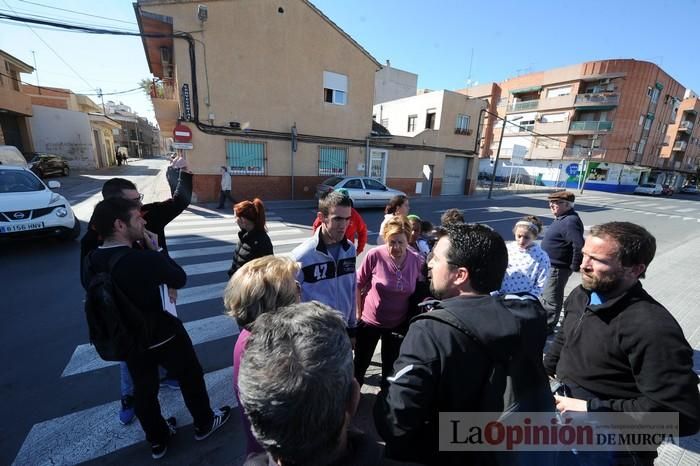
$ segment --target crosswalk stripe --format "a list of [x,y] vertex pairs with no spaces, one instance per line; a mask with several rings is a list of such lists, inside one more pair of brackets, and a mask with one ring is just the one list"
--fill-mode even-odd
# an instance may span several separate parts
[[[224,338],[238,334],[239,330],[235,321],[229,317],[224,315],[219,315],[211,317],[183,323],[192,341],[193,345]],[[95,349],[90,343],[77,346],[70,360],[60,377],[65,377],[100,369],[118,364],[118,362],[110,361],[105,361],[100,358]]]
[[228,271],[231,266],[232,262],[231,258],[230,260],[216,261],[212,262],[200,263],[182,266],[188,277],[198,275],[216,272]]
[[[239,229],[237,223],[231,220],[215,219],[201,219],[182,222],[174,221],[167,225],[166,230],[180,230],[194,227],[215,226],[225,226],[229,228],[235,228],[237,232]],[[270,221],[266,223],[267,230],[286,228],[287,226],[284,222],[276,221]]]
[[[168,252],[171,258],[176,259],[190,257],[211,255],[220,254],[229,254],[233,252],[233,248],[229,245],[224,246],[217,246],[202,248],[196,248],[173,251]],[[274,241],[273,246],[292,245],[300,244],[305,240],[298,238],[291,239]]]
[[[169,239],[171,237],[184,236],[202,233],[213,232],[229,232],[236,233],[239,231],[237,227],[233,227],[228,225],[222,224],[222,225],[210,227],[190,228],[184,230],[176,229],[174,230],[166,229],[166,235]],[[269,229],[268,234],[272,237],[272,232],[284,231],[289,230],[298,233],[308,231],[310,236],[310,230],[308,230],[292,227],[285,226],[284,227],[272,228]]]
[[[220,231],[226,231],[226,233],[204,235],[190,236],[189,233],[178,235],[168,235],[167,246],[198,243],[199,242],[216,241],[237,242],[237,234],[228,229]],[[303,230],[294,228],[290,228],[283,230],[272,230],[267,233],[275,245],[275,238],[301,234],[305,234],[307,230]],[[210,233],[215,233],[220,230],[215,230]]]
[[[48,465],[55,464],[76,464],[100,457],[144,441],[144,434],[138,422],[123,427],[118,421],[117,416],[120,406],[119,401],[114,401],[35,424],[31,429],[12,464],[19,466],[34,464]],[[204,375],[212,408],[225,405],[237,406],[233,390],[232,365]],[[183,402],[181,392],[172,390],[161,390],[159,396],[163,417],[176,416],[178,428],[192,423],[192,419]],[[148,448],[145,444],[143,449],[144,461],[149,452]]]
[[686,208],[682,209],[676,209],[675,212],[682,213],[686,213],[694,211],[696,209],[690,208]]

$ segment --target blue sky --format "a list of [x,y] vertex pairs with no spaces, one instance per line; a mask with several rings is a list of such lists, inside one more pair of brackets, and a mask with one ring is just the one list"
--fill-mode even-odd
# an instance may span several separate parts
[[[383,64],[388,58],[393,66],[419,74],[419,86],[434,89],[456,89],[465,87],[468,81],[482,83],[501,80],[521,74],[598,59],[631,58],[655,62],[685,86],[700,93],[700,66],[697,54],[697,21],[700,16],[699,0],[615,0],[586,2],[531,0],[472,1],[438,0],[431,2],[412,0],[312,0],[312,2]],[[67,87],[81,93],[100,86],[105,93],[135,88],[139,80],[149,75],[140,39],[76,34],[35,28],[35,32],[59,54],[63,61],[26,26],[0,22],[0,48],[33,66],[32,49],[36,52],[40,83],[47,86]],[[0,0],[0,11],[42,15],[61,21],[130,29],[136,28],[131,0]],[[153,116],[148,97],[137,91],[119,96],[108,96],[104,99],[121,100],[149,118]],[[61,8],[105,17],[111,20],[80,15],[54,9]],[[36,75],[24,75],[26,82],[36,83]]]

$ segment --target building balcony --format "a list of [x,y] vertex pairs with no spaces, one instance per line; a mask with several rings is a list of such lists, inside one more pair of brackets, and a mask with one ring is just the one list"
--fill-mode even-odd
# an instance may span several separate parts
[[541,134],[567,134],[569,130],[569,121],[563,121],[561,122],[553,122],[549,123],[541,122],[536,122],[534,126],[534,132]]
[[592,149],[585,147],[580,147],[576,146],[574,147],[569,147],[565,149],[563,154],[564,158],[577,159],[587,158],[590,156],[591,159],[604,159],[607,150],[596,148]]
[[569,133],[574,134],[592,134],[599,133],[608,132],[612,131],[613,123],[609,121],[572,121],[569,129]]
[[530,100],[528,101],[522,101],[510,103],[508,106],[508,113],[522,112],[534,110],[538,108],[540,101],[538,100]]
[[0,110],[25,116],[32,116],[32,108],[31,97],[20,92],[3,87],[0,87]]
[[619,94],[605,93],[589,93],[576,95],[574,103],[574,107],[584,109],[596,109],[609,108],[617,106],[619,102]]
[[173,130],[180,115],[178,95],[176,91],[176,85],[170,78],[166,80],[155,80],[151,83],[149,91],[153,105],[156,119],[162,132],[170,134]]
[[682,151],[686,150],[687,146],[687,142],[685,141],[676,141],[673,146],[673,151]]
[[694,126],[693,122],[689,121],[685,120],[687,121],[682,121],[680,125],[679,126],[678,131],[684,131],[689,133],[692,132]]

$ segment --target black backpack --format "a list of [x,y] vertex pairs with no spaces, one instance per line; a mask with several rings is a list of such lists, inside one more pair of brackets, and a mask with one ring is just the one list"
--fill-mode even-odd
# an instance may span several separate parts
[[[509,361],[493,361],[494,367],[483,393],[482,405],[486,407],[502,407],[503,414],[499,420],[505,421],[512,412],[555,412],[555,406],[548,379],[542,361],[542,351],[546,337],[546,314],[538,299],[530,295],[519,296],[513,295],[497,298],[516,319],[520,328],[521,340],[521,348],[510,355]],[[459,330],[478,343],[485,345],[454,312],[439,305],[434,309],[413,319],[431,319],[440,321]],[[503,392],[503,397],[493,396]]]
[[124,361],[133,354],[145,351],[148,346],[150,333],[148,325],[143,314],[118,287],[112,279],[111,273],[118,262],[127,254],[131,252],[130,248],[123,248],[112,255],[109,259],[107,270],[100,270],[93,265],[92,257],[94,251],[86,257],[86,269],[89,274],[85,303],[85,312],[89,333],[89,339],[102,359],[106,361]]

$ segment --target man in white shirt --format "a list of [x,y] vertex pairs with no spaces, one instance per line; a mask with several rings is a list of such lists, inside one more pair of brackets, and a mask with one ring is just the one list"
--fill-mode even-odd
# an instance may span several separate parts
[[225,166],[221,166],[221,190],[220,194],[219,203],[217,209],[224,209],[226,199],[230,200],[232,204],[235,204],[235,201],[231,194],[231,177],[232,173]]

